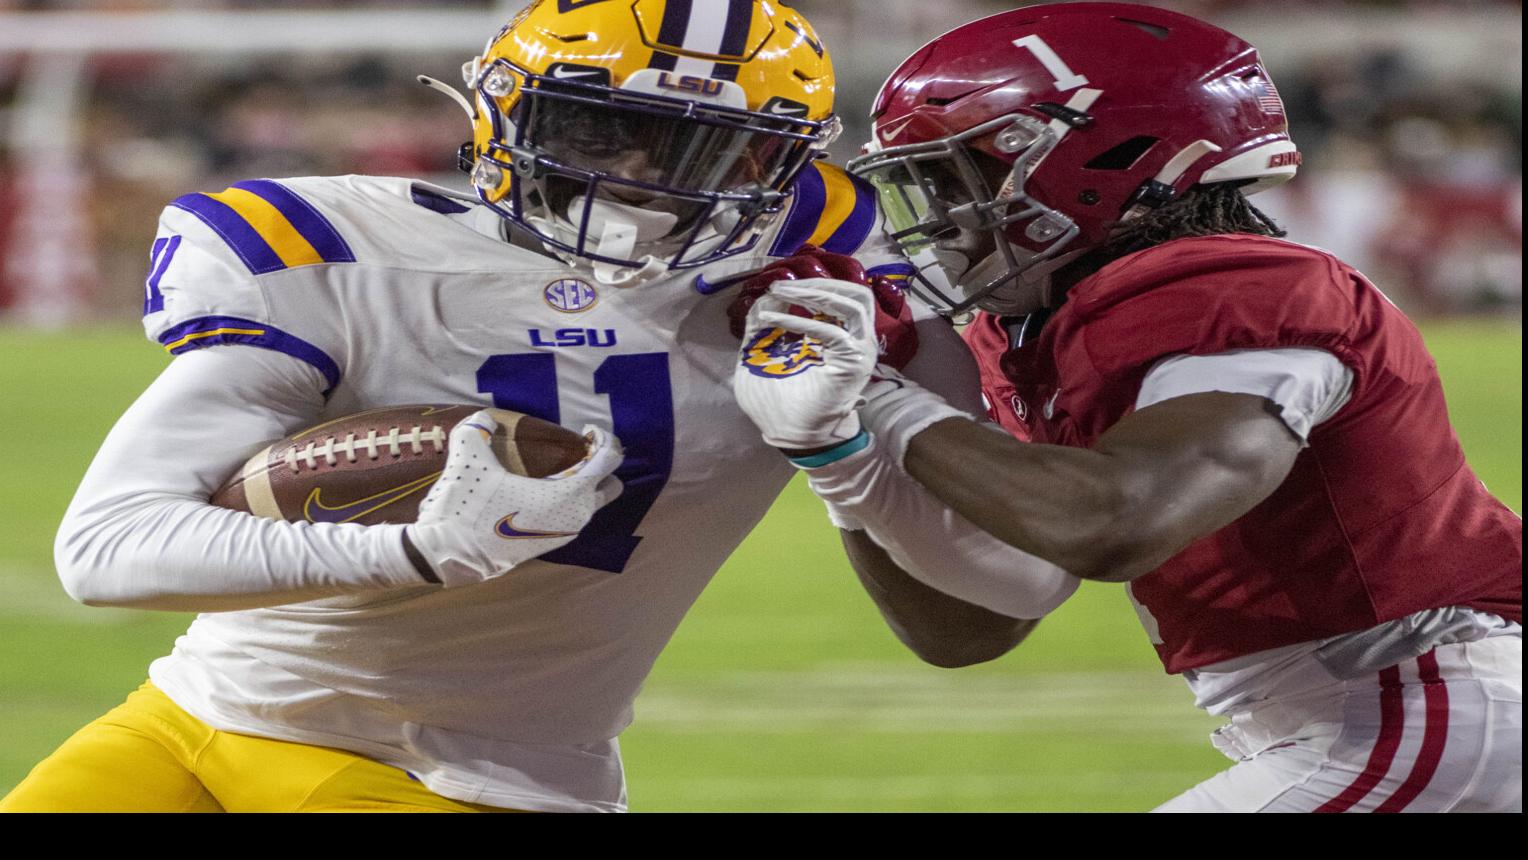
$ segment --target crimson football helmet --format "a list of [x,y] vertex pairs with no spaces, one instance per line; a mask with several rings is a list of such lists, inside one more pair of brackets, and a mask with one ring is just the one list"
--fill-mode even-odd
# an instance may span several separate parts
[[1023,313],[1049,304],[1048,273],[1081,253],[1104,243],[1119,225],[1173,199],[1196,184],[1239,183],[1244,194],[1260,191],[1293,177],[1301,157],[1288,134],[1283,105],[1254,47],[1231,34],[1180,13],[1140,5],[1088,2],[1030,6],[972,22],[935,39],[906,60],[883,85],[872,114],[873,138],[849,169],[877,185],[893,236],[928,275],[912,288],[939,310],[954,314],[976,305],[1000,313]]

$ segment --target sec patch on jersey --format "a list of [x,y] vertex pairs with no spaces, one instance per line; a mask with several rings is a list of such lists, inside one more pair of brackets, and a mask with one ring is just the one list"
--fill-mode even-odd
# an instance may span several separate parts
[[[418,405],[371,410],[339,418],[280,439],[258,452],[211,497],[212,504],[269,518],[298,522],[378,524],[415,522],[421,500],[444,468],[450,431],[459,421],[482,408],[477,406]],[[586,439],[572,430],[523,414],[497,409],[490,411],[499,424],[491,444],[504,467],[517,474],[540,479],[576,465],[586,454]]]

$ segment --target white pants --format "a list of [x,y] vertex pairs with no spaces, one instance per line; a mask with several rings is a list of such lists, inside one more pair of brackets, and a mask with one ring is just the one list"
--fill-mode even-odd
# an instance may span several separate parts
[[1230,714],[1232,722],[1215,732],[1212,742],[1238,764],[1157,808],[1158,812],[1279,812],[1522,811],[1521,637],[1509,635],[1445,646],[1371,676],[1322,685],[1299,694],[1262,701]]

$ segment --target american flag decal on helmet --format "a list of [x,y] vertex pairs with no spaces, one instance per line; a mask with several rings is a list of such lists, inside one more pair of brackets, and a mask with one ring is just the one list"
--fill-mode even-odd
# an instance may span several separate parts
[[1264,78],[1257,78],[1252,81],[1252,85],[1257,94],[1257,100],[1260,107],[1265,113],[1280,115],[1285,115],[1285,110],[1281,98],[1271,81]]

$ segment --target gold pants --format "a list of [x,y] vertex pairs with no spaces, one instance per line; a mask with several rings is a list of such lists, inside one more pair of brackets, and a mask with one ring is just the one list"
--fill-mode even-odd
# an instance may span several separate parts
[[180,708],[151,683],[145,683],[119,706],[80,730],[40,764],[0,803],[0,812],[76,811],[109,812],[318,812],[322,811],[437,812],[508,811],[457,801],[436,795],[404,771],[347,751],[217,731]]

